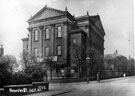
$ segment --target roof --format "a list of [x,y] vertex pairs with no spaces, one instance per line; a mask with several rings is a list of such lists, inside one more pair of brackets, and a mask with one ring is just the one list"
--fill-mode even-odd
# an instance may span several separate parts
[[86,19],[90,18],[89,17],[89,15],[82,15],[84,16],[79,16],[74,18],[78,21],[85,18]]
[[90,16],[90,20],[93,26],[94,25],[96,25],[94,26],[98,28],[97,29],[102,31],[103,35],[105,35],[104,29],[99,15],[94,15],[96,16]]
[[81,16],[74,18],[78,21],[76,22],[82,22],[87,20],[90,21],[91,24],[95,26],[92,26],[97,28],[97,29],[102,31],[103,35],[105,35],[104,28],[103,28],[101,20],[99,15],[94,15],[92,16],[86,15],[82,16]]
[[92,19],[100,16],[98,15],[91,15],[93,16],[87,15],[82,15],[84,16],[79,16],[74,18],[78,21],[88,19]]

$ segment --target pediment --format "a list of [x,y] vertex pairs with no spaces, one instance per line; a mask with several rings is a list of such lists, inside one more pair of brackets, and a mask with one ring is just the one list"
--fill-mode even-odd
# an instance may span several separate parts
[[92,27],[96,27],[101,30],[101,32],[105,35],[104,29],[101,21],[99,15],[95,16],[94,15],[91,19],[92,22],[93,20],[93,24],[96,25]]
[[28,22],[35,21],[48,18],[52,17],[61,16],[59,15],[63,15],[66,13],[63,11],[59,10],[47,7],[46,5],[44,8],[43,8],[39,11],[33,16],[28,20]]

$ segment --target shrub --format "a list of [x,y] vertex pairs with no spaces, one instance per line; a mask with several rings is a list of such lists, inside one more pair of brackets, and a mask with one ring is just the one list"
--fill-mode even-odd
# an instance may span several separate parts
[[9,81],[11,77],[11,73],[8,71],[7,64],[5,63],[0,63],[0,87],[4,87],[2,86],[9,84]]
[[30,66],[25,69],[25,75],[26,75],[30,78],[31,78],[33,82],[39,81],[43,81],[44,76],[47,74],[46,70],[44,70],[44,68],[40,65],[37,66],[35,65],[31,66]]
[[17,73],[13,73],[10,80],[10,84],[14,85],[23,84],[30,84],[32,81],[33,80],[22,72],[15,72]]

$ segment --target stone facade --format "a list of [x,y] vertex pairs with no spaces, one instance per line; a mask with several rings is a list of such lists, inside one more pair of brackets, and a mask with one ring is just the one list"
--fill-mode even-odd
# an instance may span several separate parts
[[61,65],[62,64],[69,64],[70,66],[73,64],[70,64],[71,58],[71,49],[72,43],[74,43],[79,42],[77,43],[81,46],[85,46],[85,51],[84,53],[86,57],[88,50],[94,49],[95,53],[103,57],[104,53],[104,39],[105,33],[102,24],[100,20],[100,16],[99,15],[91,16],[89,16],[88,12],[87,14],[83,16],[77,17],[72,16],[67,10],[63,11],[55,9],[46,6],[43,8],[28,20],[29,25],[28,29],[29,33],[28,38],[21,39],[23,40],[23,47],[26,51],[27,49],[29,53],[35,54],[36,51],[36,56],[39,57],[43,58],[45,57],[56,56],[57,58],[57,63]]

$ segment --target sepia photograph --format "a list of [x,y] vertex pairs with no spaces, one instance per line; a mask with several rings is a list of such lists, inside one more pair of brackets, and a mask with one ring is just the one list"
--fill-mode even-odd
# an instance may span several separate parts
[[135,96],[135,57],[134,20],[134,0],[1,0],[0,3],[0,96]]

